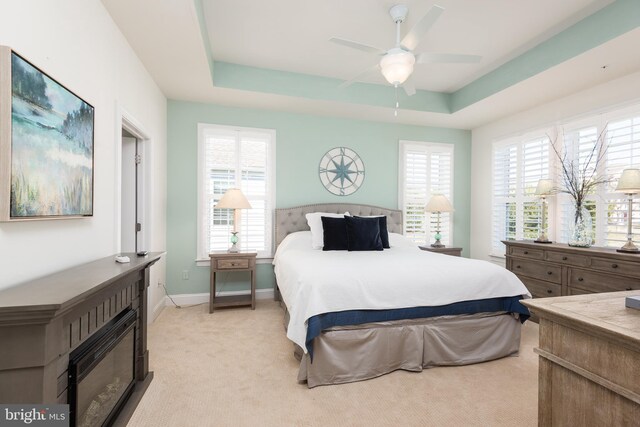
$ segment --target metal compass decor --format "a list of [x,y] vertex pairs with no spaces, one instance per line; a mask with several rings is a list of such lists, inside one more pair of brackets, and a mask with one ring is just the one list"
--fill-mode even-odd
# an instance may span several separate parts
[[337,147],[330,150],[321,158],[319,166],[319,177],[325,189],[334,194],[341,196],[346,196],[354,193],[361,187],[364,180],[365,174],[364,163],[357,153],[350,149],[345,147]]

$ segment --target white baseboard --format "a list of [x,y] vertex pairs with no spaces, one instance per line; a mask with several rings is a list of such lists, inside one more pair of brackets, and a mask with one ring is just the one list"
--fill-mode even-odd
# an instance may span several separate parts
[[163,297],[154,308],[153,307],[151,318],[147,320],[149,324],[155,321],[164,309],[166,306],[166,295],[164,299]]
[[[197,304],[208,303],[210,294],[208,293],[199,293],[195,294],[180,294],[170,295],[177,305],[184,306]],[[256,300],[270,299],[274,298],[274,289],[256,289]],[[250,291],[224,291],[217,294],[220,296],[246,295],[250,293]],[[173,306],[173,304],[168,296],[165,296],[164,301],[164,306]]]

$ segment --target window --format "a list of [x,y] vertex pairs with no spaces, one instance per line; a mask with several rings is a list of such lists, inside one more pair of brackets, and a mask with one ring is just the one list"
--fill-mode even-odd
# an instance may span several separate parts
[[[400,153],[399,205],[403,211],[404,222],[403,227],[405,236],[419,244],[433,243],[437,222],[437,213],[425,213],[424,208],[432,194],[443,194],[453,203],[453,145],[406,141],[400,141],[399,147]],[[446,245],[452,245],[452,213],[441,213],[441,241]]]
[[273,252],[272,235],[272,215],[275,197],[275,130],[269,130],[231,127],[206,124],[198,124],[198,153],[199,163],[198,176],[199,198],[198,227],[198,260],[204,261],[209,259],[208,255],[210,251],[225,250],[230,246],[230,233],[233,229],[234,214],[232,209],[214,209],[215,205],[229,188],[240,188],[253,208],[240,210],[240,222],[237,226],[240,239],[239,245],[244,250],[256,251],[259,257],[271,257]]
[[[601,185],[595,193],[588,196],[585,205],[592,218],[595,246],[621,247],[626,240],[627,220],[627,200],[625,195],[615,192],[617,181],[625,168],[640,167],[640,114],[634,109],[586,118],[579,122],[565,124],[555,129],[537,132],[538,135],[561,135],[555,147],[570,160],[574,160],[579,167],[585,168],[600,135],[604,135],[605,141],[603,152],[593,154],[602,156],[602,160],[594,174],[599,177],[607,177],[611,180],[609,184]],[[540,204],[534,193],[537,180],[550,177],[554,178],[557,186],[562,186],[561,163],[553,152],[548,137],[514,138],[494,143],[493,152],[493,188],[492,251],[493,255],[503,255],[504,247],[499,241],[507,239],[534,239],[538,234],[540,219]],[[549,198],[549,226],[548,233],[551,239],[560,242],[568,242],[570,225],[573,220],[573,203],[570,196],[561,193]],[[640,232],[640,203],[634,200],[633,211],[634,234]]]
[[526,239],[535,239],[538,234],[538,225],[541,219],[540,205],[537,198],[534,194],[538,181],[549,177],[550,153],[550,142],[548,137],[540,135],[509,140],[494,145],[493,158],[493,192],[492,205],[493,209],[492,240],[492,253],[499,254],[505,250],[501,240]]

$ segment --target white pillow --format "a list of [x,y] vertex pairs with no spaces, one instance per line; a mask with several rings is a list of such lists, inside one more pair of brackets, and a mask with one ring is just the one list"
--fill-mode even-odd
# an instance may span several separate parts
[[349,212],[345,212],[344,214],[340,214],[317,212],[309,213],[305,215],[306,219],[311,231],[312,237],[312,249],[322,249],[324,245],[324,239],[322,223],[321,216],[336,218],[341,218],[345,216],[350,216]]

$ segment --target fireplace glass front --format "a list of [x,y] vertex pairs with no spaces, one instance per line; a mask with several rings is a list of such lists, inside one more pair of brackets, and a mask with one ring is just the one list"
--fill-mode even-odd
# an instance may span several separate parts
[[69,370],[71,376],[70,381],[70,389],[71,393],[69,397],[72,424],[79,427],[90,426],[105,426],[110,425],[130,394],[134,384],[135,374],[134,368],[135,334],[135,312],[131,310],[118,317],[112,325],[105,327],[106,331],[84,344],[76,357],[71,358]]

